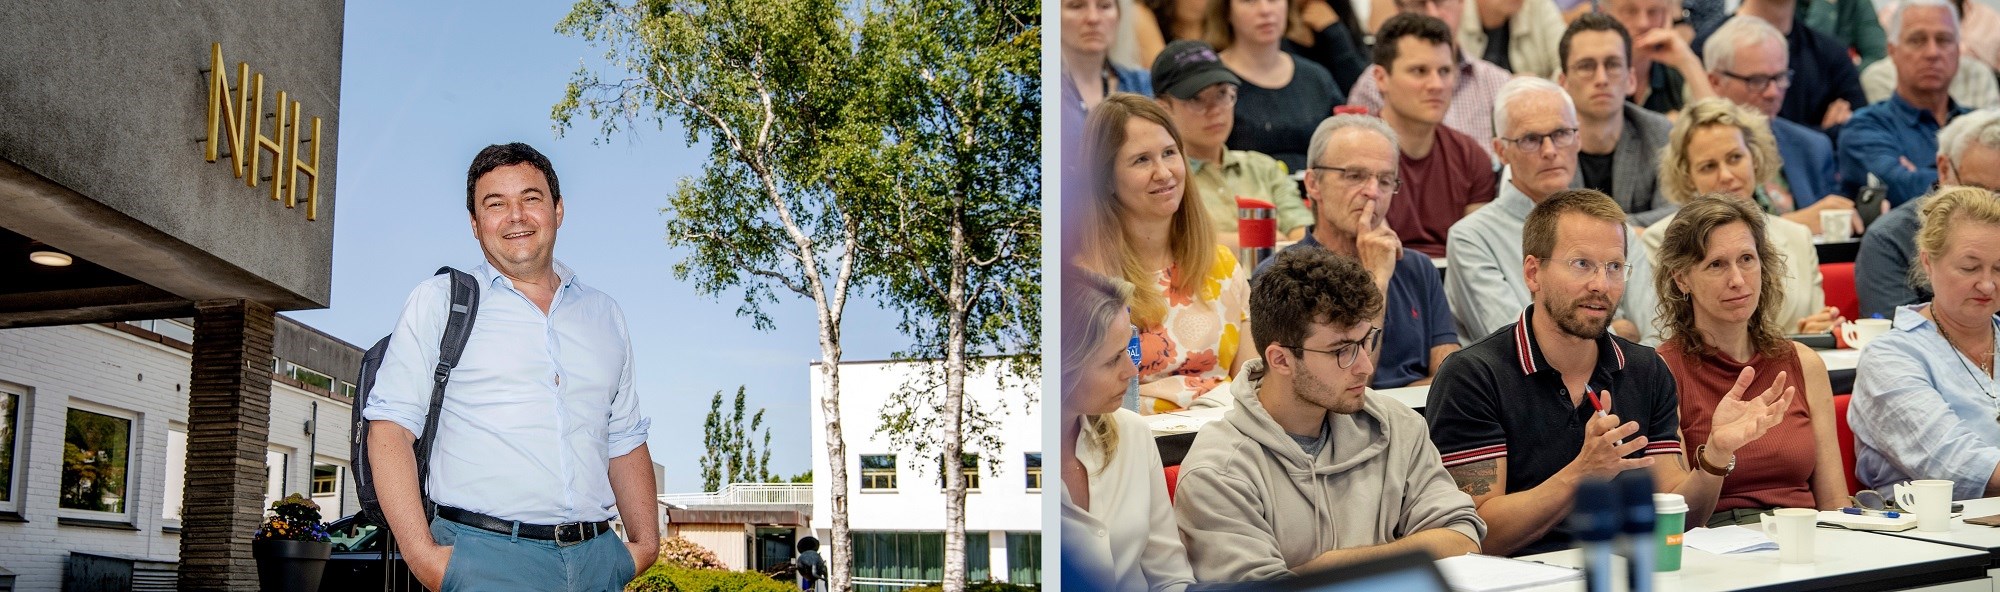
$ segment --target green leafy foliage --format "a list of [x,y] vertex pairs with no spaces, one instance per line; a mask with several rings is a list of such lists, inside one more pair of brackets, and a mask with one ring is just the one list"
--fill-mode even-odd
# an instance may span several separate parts
[[[760,408],[746,420],[746,389],[739,385],[731,412],[725,415],[722,409],[722,391],[717,391],[712,398],[711,406],[704,423],[704,453],[698,461],[705,491],[713,492],[730,483],[766,483],[781,482],[780,478],[769,471],[770,453],[770,431],[762,422],[765,410]],[[761,446],[755,436],[762,434]]]
[[701,569],[678,566],[662,561],[628,583],[625,590],[631,592],[796,592],[796,586],[778,581],[759,573],[731,571],[720,569]]
[[299,493],[293,493],[272,503],[270,507],[272,514],[255,534],[253,540],[279,540],[329,542],[330,538],[320,513],[319,506],[308,497]]

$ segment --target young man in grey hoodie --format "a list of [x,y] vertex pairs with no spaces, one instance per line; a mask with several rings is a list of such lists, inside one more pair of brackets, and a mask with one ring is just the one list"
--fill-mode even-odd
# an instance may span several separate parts
[[1196,578],[1205,582],[1231,582],[1279,578],[1410,550],[1423,550],[1439,558],[1475,552],[1486,529],[1469,496],[1458,489],[1429,438],[1423,418],[1399,402],[1367,390],[1381,331],[1370,322],[1384,303],[1369,274],[1353,259],[1320,248],[1283,251],[1251,288],[1251,325],[1263,359],[1248,360],[1230,387],[1236,403],[1220,420],[1203,427],[1182,465],[1175,500],[1176,514]]

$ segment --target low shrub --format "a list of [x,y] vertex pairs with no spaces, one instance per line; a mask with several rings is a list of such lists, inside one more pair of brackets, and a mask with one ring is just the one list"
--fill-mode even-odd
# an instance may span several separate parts
[[723,569],[727,568],[712,551],[683,537],[676,536],[667,538],[661,543],[659,563],[694,569]]
[[654,566],[628,584],[625,589],[629,592],[796,592],[796,586],[780,582],[758,573],[731,571],[720,569],[700,569],[683,567],[663,562]]

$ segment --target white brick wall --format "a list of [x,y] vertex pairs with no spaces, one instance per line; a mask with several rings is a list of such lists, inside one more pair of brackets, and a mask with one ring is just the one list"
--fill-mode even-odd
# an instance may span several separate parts
[[[0,521],[0,566],[17,574],[16,590],[60,590],[64,566],[71,551],[163,561],[178,561],[179,535],[162,531],[171,524],[162,517],[167,461],[167,433],[170,424],[186,426],[190,354],[98,325],[0,330],[0,389],[26,395],[21,406],[14,501],[0,504],[0,511],[18,511],[27,522]],[[136,418],[126,490],[127,514],[137,531],[58,524],[58,494],[67,411],[73,399],[122,412]],[[312,464],[305,459],[311,440],[303,428],[318,401],[318,459],[347,466],[349,406],[284,384],[273,384],[271,432],[273,446],[294,452],[285,475],[286,492],[309,492]],[[342,485],[343,507],[322,509],[328,521],[356,511],[350,478]]]

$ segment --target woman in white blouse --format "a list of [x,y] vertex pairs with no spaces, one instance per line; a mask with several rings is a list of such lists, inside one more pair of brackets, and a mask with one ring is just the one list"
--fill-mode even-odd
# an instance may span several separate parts
[[1062,291],[1061,479],[1063,484],[1063,554],[1065,562],[1090,581],[1081,583],[1083,589],[1181,591],[1194,582],[1167,494],[1161,461],[1147,425],[1135,412],[1119,408],[1128,383],[1137,371],[1127,350],[1132,328],[1124,305],[1131,292],[1130,283],[1066,267]]

